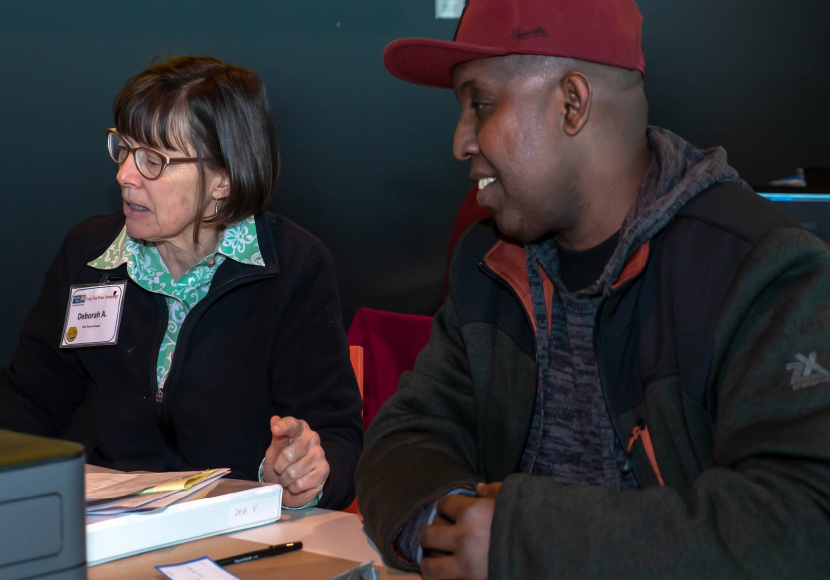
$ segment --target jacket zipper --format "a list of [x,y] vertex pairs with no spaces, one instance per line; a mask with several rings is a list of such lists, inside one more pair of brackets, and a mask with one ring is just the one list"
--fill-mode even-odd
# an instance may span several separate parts
[[[613,410],[606,388],[607,382],[604,370],[604,365],[599,364],[602,359],[602,345],[600,325],[602,313],[610,296],[602,300],[598,308],[594,326],[594,344],[597,360],[597,365],[601,389],[611,421],[620,445],[625,439],[617,415]],[[639,439],[642,443],[652,468],[660,485],[665,485],[659,468],[649,432],[645,420],[640,418],[632,432],[626,451],[626,460],[624,469],[630,468],[633,444]],[[634,475],[641,487],[643,486],[634,470]]]
[[[600,303],[597,309],[594,326],[594,345],[597,363],[597,367],[600,383],[601,391],[606,404],[607,411],[612,423],[618,441],[621,446],[624,439],[617,415],[614,411],[606,389],[607,381],[604,371],[604,365],[599,362],[603,360],[600,336],[601,337],[600,323],[605,304],[611,297],[606,297]],[[629,463],[630,453],[625,461],[627,466]],[[637,478],[639,483],[636,472],[634,472],[635,478]]]
[[152,352],[154,357],[151,374],[151,379],[156,389],[155,398],[155,406],[157,418],[161,418],[163,413],[163,389],[158,383],[157,375],[155,371],[157,364],[159,350],[164,338],[167,326],[167,318],[169,315],[169,310],[167,306],[166,299],[160,295],[156,295],[158,301],[163,308],[164,316],[164,324],[160,325],[161,329]]

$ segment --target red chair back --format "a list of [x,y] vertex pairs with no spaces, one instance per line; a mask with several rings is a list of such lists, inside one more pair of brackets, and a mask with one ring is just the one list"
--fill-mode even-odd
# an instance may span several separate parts
[[367,429],[380,407],[397,389],[398,381],[402,372],[412,369],[418,354],[428,341],[432,321],[431,317],[384,312],[366,308],[362,308],[357,311],[348,333],[349,345],[363,347],[363,398],[364,406],[363,415],[364,429]]

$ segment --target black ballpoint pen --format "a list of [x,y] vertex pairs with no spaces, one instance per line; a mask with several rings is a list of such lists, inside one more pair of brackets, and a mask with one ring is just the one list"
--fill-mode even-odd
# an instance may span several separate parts
[[293,542],[285,544],[272,546],[265,549],[250,552],[218,560],[215,563],[221,566],[226,566],[278,555],[302,549],[303,545],[302,542]]

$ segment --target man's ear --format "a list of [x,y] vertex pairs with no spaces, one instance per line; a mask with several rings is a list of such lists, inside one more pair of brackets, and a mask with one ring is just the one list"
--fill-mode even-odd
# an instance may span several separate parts
[[575,136],[581,131],[589,119],[593,96],[591,83],[585,75],[578,71],[571,71],[566,74],[561,81],[560,86],[564,94],[564,117],[563,130],[570,136]]

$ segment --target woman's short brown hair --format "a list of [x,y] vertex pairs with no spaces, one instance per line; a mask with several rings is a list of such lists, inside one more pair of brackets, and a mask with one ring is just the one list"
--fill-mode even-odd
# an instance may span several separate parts
[[279,155],[271,111],[264,86],[257,75],[250,71],[207,56],[182,56],[153,65],[130,79],[117,96],[114,105],[115,126],[122,135],[150,146],[186,152],[188,143],[195,149],[200,175],[200,191],[203,196],[206,180],[205,167],[215,171],[224,170],[229,177],[230,191],[227,200],[220,205],[215,216],[202,220],[203,205],[199,203],[194,230],[194,241],[198,241],[198,234],[202,221],[222,227],[242,220],[263,210],[276,183],[279,171]]

